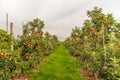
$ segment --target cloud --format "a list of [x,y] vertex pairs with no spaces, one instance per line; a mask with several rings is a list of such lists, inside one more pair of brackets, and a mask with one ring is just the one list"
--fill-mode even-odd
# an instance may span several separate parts
[[5,28],[5,24],[4,24],[6,20],[5,19],[5,14],[8,13],[9,15],[9,22],[13,22],[15,29],[14,27],[15,34],[20,34],[22,31],[22,21],[27,22],[25,21],[29,21],[35,18],[39,18],[44,21],[45,25],[44,31],[47,31],[58,36],[60,40],[63,40],[70,35],[70,33],[74,27],[75,26],[79,26],[81,27],[84,20],[87,19],[86,12],[87,10],[91,10],[95,6],[101,7],[105,13],[113,13],[113,17],[114,15],[115,19],[119,19],[120,15],[120,4],[119,6],[120,0],[114,0],[116,1],[108,0],[0,0],[0,22],[3,22],[1,23],[0,24],[0,28],[6,29]]

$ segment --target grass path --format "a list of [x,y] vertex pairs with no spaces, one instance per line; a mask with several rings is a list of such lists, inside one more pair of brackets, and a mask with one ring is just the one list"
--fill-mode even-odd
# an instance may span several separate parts
[[27,80],[82,80],[82,78],[78,69],[79,65],[76,60],[69,55],[68,51],[65,47],[65,46],[61,44],[55,52],[51,54],[48,58],[44,59],[42,64],[41,65],[37,67],[37,69],[31,71],[32,76],[28,78],[30,79]]

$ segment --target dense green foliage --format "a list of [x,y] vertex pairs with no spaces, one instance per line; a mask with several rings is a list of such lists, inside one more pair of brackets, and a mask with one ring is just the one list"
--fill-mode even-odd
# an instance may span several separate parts
[[79,65],[77,61],[72,57],[69,55],[68,51],[63,44],[59,46],[56,51],[43,61],[41,65],[36,68],[38,69],[33,69],[30,73],[29,71],[27,72],[33,76],[29,78],[31,79],[29,80],[82,80],[82,78],[78,69]]
[[119,38],[120,32],[120,26],[114,19],[112,15],[113,14],[105,14],[103,13],[101,8],[99,8],[95,7],[94,10],[88,11],[87,14],[89,19],[85,20],[82,28],[75,27],[72,32],[70,37],[65,40],[67,41],[64,42],[66,46],[69,50],[71,54],[77,57],[80,61],[81,62],[85,65],[88,70],[93,71],[93,75],[94,74],[96,73],[101,79],[106,80],[118,80],[119,76],[120,78],[119,69],[118,71],[120,64],[120,42]]
[[7,34],[8,33],[0,29],[0,50],[9,49],[11,48],[11,42],[12,40],[11,35]]
[[[12,70],[9,69],[13,67],[11,65],[15,63],[10,61],[9,60],[10,55],[11,56],[9,53],[11,50],[12,39],[11,35],[7,34],[8,33],[3,30],[0,30],[0,80],[3,80],[3,78],[12,76],[10,74]],[[8,55],[9,57],[7,57]]]

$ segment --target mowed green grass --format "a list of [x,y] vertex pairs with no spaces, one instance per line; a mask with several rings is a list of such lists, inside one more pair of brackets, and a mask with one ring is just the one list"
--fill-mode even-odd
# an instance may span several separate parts
[[50,56],[43,60],[42,64],[39,66],[38,66],[36,70],[32,70],[31,72],[32,76],[28,78],[30,79],[27,80],[82,80],[82,76],[80,75],[79,68],[78,70],[79,65],[75,59],[70,56],[68,51],[62,43],[55,52],[50,55]]

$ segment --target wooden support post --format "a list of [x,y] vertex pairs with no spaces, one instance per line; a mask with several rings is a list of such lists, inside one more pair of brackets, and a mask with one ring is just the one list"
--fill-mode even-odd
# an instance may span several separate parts
[[13,49],[13,23],[10,23],[10,33],[12,36],[11,48],[12,51]]
[[8,34],[8,12],[6,15],[6,31]]
[[10,34],[14,35],[13,34],[13,23],[10,23]]

